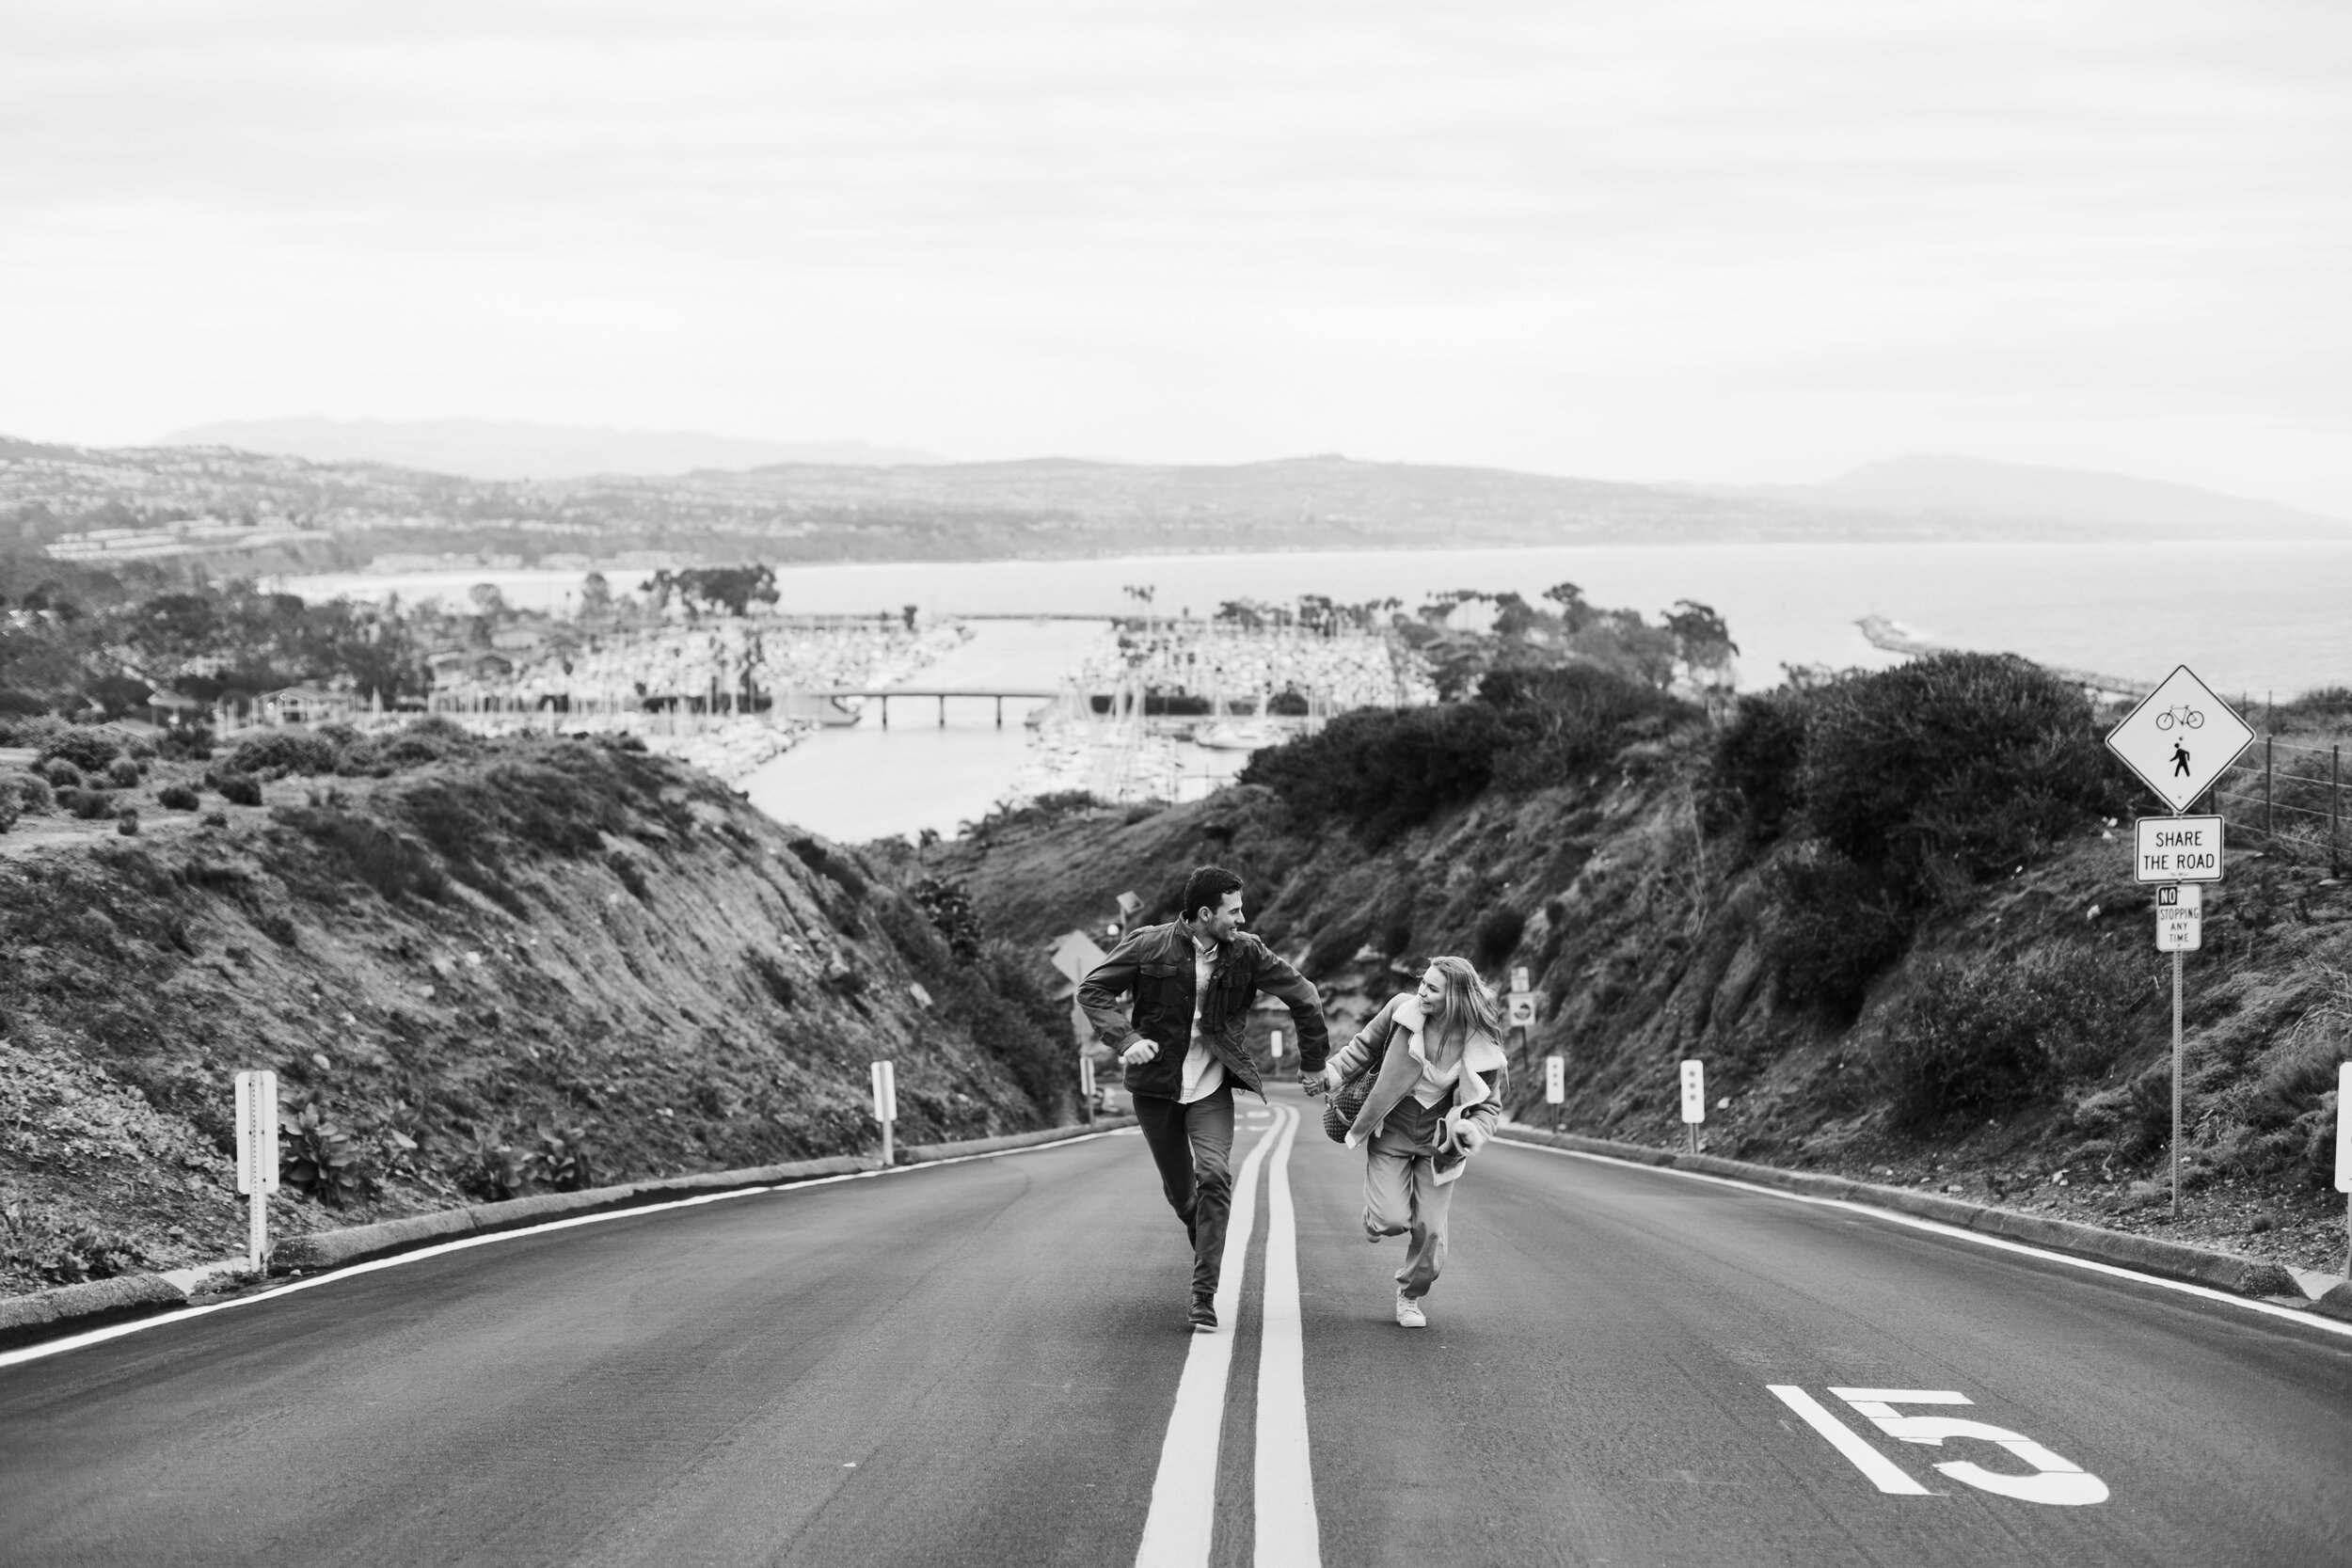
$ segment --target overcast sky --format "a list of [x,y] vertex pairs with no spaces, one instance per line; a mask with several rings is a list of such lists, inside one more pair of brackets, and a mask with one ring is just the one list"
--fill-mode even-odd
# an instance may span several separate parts
[[1533,3],[754,3],[55,4],[0,0],[0,432],[116,444],[216,419],[473,417],[914,445],[972,459],[1050,453],[1218,462],[1314,452],[1501,465],[1622,480],[1801,481],[1905,451],[1949,451],[2182,480],[2352,516],[2352,7],[2340,0],[1536,0]]

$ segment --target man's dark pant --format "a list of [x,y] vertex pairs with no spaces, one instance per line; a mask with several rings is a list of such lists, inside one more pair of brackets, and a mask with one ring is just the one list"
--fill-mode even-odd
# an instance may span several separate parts
[[1191,1103],[1152,1094],[1132,1095],[1136,1116],[1161,1176],[1165,1194],[1175,1212],[1192,1227],[1195,1256],[1192,1290],[1196,1298],[1213,1297],[1217,1286],[1232,1200],[1231,1153],[1235,1127],[1231,1082]]

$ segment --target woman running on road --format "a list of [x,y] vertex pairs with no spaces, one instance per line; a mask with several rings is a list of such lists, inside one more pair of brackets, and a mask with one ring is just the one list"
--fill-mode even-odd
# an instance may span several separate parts
[[1332,1090],[1374,1062],[1379,1065],[1371,1089],[1344,1141],[1367,1149],[1364,1222],[1369,1242],[1402,1233],[1411,1236],[1405,1265],[1396,1275],[1395,1322],[1406,1328],[1427,1325],[1422,1302],[1443,1266],[1447,1245],[1446,1227],[1454,1185],[1470,1155],[1492,1135],[1508,1076],[1499,1013],[1470,962],[1456,956],[1433,959],[1414,994],[1394,997],[1326,1065],[1325,1086]]

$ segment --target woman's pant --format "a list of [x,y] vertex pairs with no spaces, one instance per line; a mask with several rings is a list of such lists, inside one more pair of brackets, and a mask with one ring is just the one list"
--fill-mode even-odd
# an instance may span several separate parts
[[1423,1108],[1409,1098],[1391,1112],[1367,1147],[1364,1223],[1369,1241],[1404,1233],[1409,1237],[1406,1259],[1395,1276],[1401,1294],[1416,1300],[1426,1294],[1443,1266],[1447,1246],[1446,1227],[1454,1183],[1436,1184],[1432,1157],[1436,1151],[1434,1140],[1446,1101],[1435,1108]]

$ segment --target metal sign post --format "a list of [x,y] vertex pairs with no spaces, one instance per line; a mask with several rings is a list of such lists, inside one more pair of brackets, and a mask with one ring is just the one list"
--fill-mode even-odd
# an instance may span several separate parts
[[882,1128],[882,1162],[886,1168],[894,1163],[893,1145],[893,1125],[896,1119],[895,1068],[890,1060],[873,1062],[870,1069],[874,1104],[874,1114]]
[[1095,1092],[1095,1067],[1090,1054],[1082,1047],[1079,1055],[1079,1074],[1082,1114],[1085,1121],[1091,1125],[1094,1116],[1093,1110]]
[[1562,1111],[1565,1100],[1565,1060],[1560,1054],[1548,1055],[1545,1064],[1545,1096],[1547,1103],[1554,1107],[1555,1133],[1561,1130]]
[[239,1071],[234,1078],[238,1191],[249,1196],[249,1264],[257,1275],[264,1271],[267,1263],[267,1195],[279,1190],[278,1149],[278,1110],[277,1075],[271,1069]]
[[1685,1125],[1689,1150],[1693,1153],[1698,1151],[1698,1129],[1705,1119],[1704,1063],[1698,1059],[1686,1059],[1680,1062],[1681,1118]]
[[2225,825],[2219,816],[2185,816],[2186,810],[2216,783],[2255,737],[2249,726],[2185,666],[2180,666],[2106,736],[2106,745],[2150,787],[2173,814],[2169,817],[2135,819],[2135,880],[2157,883],[2157,950],[2172,954],[2173,1016],[2170,1164],[2172,1217],[2180,1213],[2184,1064],[2183,954],[2201,945],[2201,883],[2222,880]]

